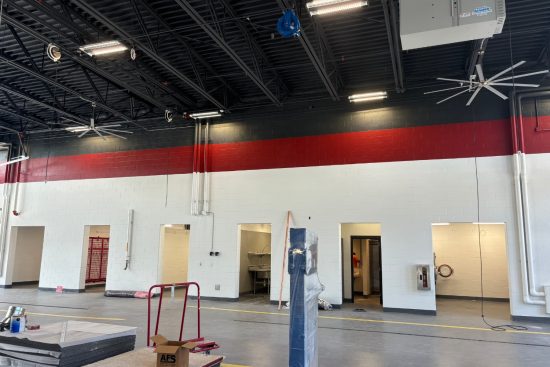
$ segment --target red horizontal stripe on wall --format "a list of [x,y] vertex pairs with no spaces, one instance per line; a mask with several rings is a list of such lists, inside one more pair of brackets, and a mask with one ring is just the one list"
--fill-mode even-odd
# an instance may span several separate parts
[[209,149],[212,171],[224,171],[332,165],[454,158],[507,155],[512,153],[509,120],[495,120],[479,122],[462,123],[382,130],[279,139],[274,140],[211,145]]
[[[487,121],[439,125],[335,134],[209,145],[209,171],[226,171],[315,166],[384,162],[508,155],[512,153],[509,120]],[[193,150],[192,146],[80,155],[76,156],[58,156],[34,159],[24,162],[21,177],[21,182],[27,182],[137,176],[192,173]]]
[[193,146],[188,146],[131,151],[88,154],[72,156],[58,156],[47,158],[30,159],[24,163],[21,174],[21,182],[29,182],[84,179],[141,176],[172,174],[179,174],[192,172]]

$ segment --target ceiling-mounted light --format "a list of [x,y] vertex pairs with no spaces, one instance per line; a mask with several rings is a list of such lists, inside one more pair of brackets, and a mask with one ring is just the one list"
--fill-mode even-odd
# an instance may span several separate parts
[[197,113],[193,113],[189,115],[191,118],[196,119],[206,119],[210,118],[221,117],[221,112],[224,112],[221,110],[219,111],[213,111]]
[[86,45],[79,47],[79,50],[85,53],[90,56],[98,56],[103,55],[120,52],[128,50],[127,46],[116,40],[112,41],[108,41],[91,44]]
[[313,0],[315,1],[308,2],[306,6],[311,16],[322,15],[326,14],[346,11],[363,7],[368,5],[368,1],[346,0]]
[[56,45],[51,43],[49,44],[48,45],[46,51],[47,56],[53,61],[55,62],[59,62],[61,58],[61,53],[60,48]]
[[444,223],[432,223],[432,226],[448,226],[452,223],[446,222],[442,222]]
[[375,92],[358,94],[352,95],[348,97],[349,101],[353,103],[382,100],[387,98],[387,92],[383,91],[379,92]]
[[29,156],[25,155],[17,157],[16,157],[8,161],[1,163],[0,166],[4,166],[13,164],[19,162],[24,161],[29,159]]

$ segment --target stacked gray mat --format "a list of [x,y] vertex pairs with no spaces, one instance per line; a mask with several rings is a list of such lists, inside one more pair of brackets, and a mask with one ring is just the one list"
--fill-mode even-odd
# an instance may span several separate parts
[[0,366],[27,367],[49,366],[70,367],[82,366],[133,350],[135,346],[136,328],[124,326],[76,321],[68,321],[42,326],[40,330],[28,331],[16,334],[5,332],[0,333]]

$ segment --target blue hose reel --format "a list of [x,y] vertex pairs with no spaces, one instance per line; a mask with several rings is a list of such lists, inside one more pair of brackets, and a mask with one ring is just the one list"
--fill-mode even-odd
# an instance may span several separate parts
[[300,29],[300,22],[298,17],[292,9],[288,9],[283,12],[283,16],[278,20],[277,25],[277,30],[280,35],[284,38],[290,38],[299,35]]

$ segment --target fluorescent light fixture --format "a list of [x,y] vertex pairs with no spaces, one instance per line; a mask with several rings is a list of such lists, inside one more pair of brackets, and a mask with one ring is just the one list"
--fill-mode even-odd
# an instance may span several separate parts
[[222,111],[211,111],[209,112],[193,113],[189,115],[191,118],[196,119],[205,119],[210,118],[221,117],[221,112],[224,112]]
[[27,160],[30,158],[27,156],[19,156],[14,158],[9,161],[4,162],[0,164],[0,166],[4,166],[12,164],[23,161]]
[[432,223],[432,226],[448,226],[451,224],[447,222],[444,223]]
[[348,97],[349,101],[353,103],[365,102],[370,101],[375,101],[382,100],[387,98],[387,92],[385,91],[379,91],[381,92],[376,92],[357,94],[352,95]]
[[345,0],[315,0],[305,4],[311,16],[321,15],[333,13],[346,11],[363,7],[368,5],[368,1],[361,1],[353,0],[355,1]]
[[128,50],[128,47],[118,41],[114,40],[115,41],[108,41],[92,44],[90,44],[79,47],[80,50],[90,56],[98,56],[103,55],[120,52]]

